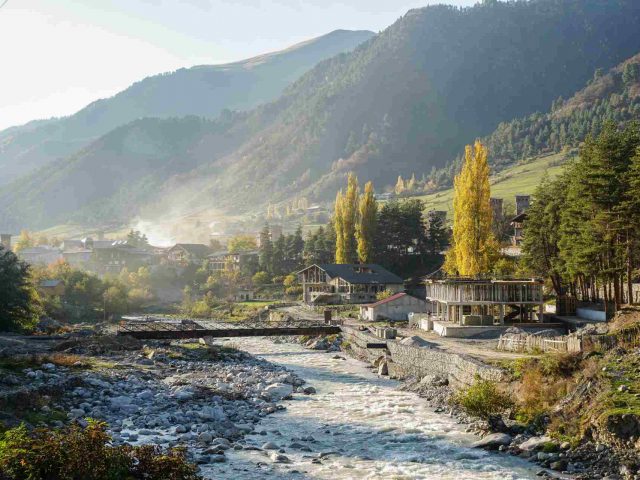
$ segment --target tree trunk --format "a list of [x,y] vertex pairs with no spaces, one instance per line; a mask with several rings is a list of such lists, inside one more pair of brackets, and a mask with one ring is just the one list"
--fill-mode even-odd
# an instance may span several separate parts
[[626,249],[627,258],[626,261],[626,278],[627,282],[628,302],[630,305],[634,303],[633,295],[632,282],[632,268],[633,264],[631,244],[630,235],[627,236]]

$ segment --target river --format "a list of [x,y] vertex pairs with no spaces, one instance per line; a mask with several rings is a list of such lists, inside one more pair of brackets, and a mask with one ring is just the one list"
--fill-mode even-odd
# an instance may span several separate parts
[[[227,463],[206,466],[203,471],[207,478],[244,479],[444,479],[452,480],[477,479],[511,480],[536,478],[538,468],[519,458],[468,448],[476,438],[464,432],[465,428],[447,415],[437,414],[416,394],[397,390],[398,382],[377,376],[358,360],[334,358],[337,354],[307,350],[296,344],[276,344],[267,339],[235,339],[231,342],[238,348],[293,370],[317,390],[317,394],[309,396],[295,394],[294,399],[285,402],[286,410],[264,418],[253,435],[246,437],[247,444],[259,447],[269,441],[283,448],[291,463],[274,463],[264,452],[251,450],[227,451]],[[309,451],[301,451],[300,446],[308,447]]]

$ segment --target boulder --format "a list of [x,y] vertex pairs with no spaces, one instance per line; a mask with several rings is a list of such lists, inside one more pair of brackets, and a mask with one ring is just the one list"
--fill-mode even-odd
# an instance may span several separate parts
[[494,433],[488,435],[472,444],[472,447],[477,448],[482,448],[488,450],[497,450],[501,446],[507,446],[512,442],[512,437],[505,433]]
[[288,384],[280,383],[276,383],[269,385],[263,390],[262,395],[265,398],[271,401],[279,401],[291,397],[293,390],[293,386]]
[[538,437],[532,437],[527,440],[518,446],[520,450],[529,452],[538,450],[544,447],[545,444],[552,441],[550,437],[546,436],[542,436]]
[[445,386],[449,384],[447,377],[442,375],[435,374],[433,375],[428,375],[424,376],[420,382],[421,385],[426,386],[431,386],[436,387]]
[[388,369],[388,362],[384,361],[385,362],[381,362],[378,367],[378,375],[380,375],[385,376],[389,374]]
[[287,456],[280,454],[276,452],[272,452],[270,455],[271,460],[275,463],[289,463],[291,462],[289,458]]
[[197,415],[203,420],[208,421],[221,421],[226,420],[226,416],[222,408],[218,406],[212,407],[214,406],[204,406]]
[[615,414],[607,416],[605,427],[608,434],[613,437],[614,441],[625,443],[640,438],[640,417],[633,414]]

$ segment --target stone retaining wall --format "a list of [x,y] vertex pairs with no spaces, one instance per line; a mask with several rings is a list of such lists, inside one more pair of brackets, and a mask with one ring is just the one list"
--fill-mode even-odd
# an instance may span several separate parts
[[387,342],[383,339],[376,337],[370,333],[364,331],[360,331],[352,327],[342,326],[341,328],[344,339],[349,343],[349,347],[357,358],[372,363],[380,357],[387,354],[387,350],[382,348],[367,348],[367,344],[374,343],[383,343]]
[[[414,378],[419,379],[428,375],[439,375],[447,378],[452,387],[459,388],[473,384],[477,376],[485,380],[500,381],[505,379],[505,372],[499,368],[488,365],[466,355],[443,351],[436,348],[428,348],[403,345],[397,341],[380,339],[369,333],[346,326],[342,328],[344,339],[349,342],[350,348],[358,358],[372,363],[386,354],[389,374],[393,378],[401,379]],[[387,349],[373,348],[366,348],[367,344],[373,342],[386,342]]]
[[485,364],[466,355],[447,352],[435,349],[403,345],[397,342],[388,342],[387,347],[390,353],[391,361],[388,366],[390,376],[401,379],[408,378],[421,378],[428,375],[441,375],[446,377],[455,389],[473,384],[477,377],[487,380],[500,381],[504,379],[505,375],[504,370]]

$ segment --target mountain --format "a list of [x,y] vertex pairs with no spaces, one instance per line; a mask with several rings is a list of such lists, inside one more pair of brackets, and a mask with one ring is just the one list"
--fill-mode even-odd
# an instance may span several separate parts
[[247,110],[277,98],[287,86],[320,61],[351,49],[373,36],[373,32],[337,30],[323,36],[293,46],[285,50],[229,64],[192,67],[148,77],[110,98],[98,100],[73,115],[63,118],[32,122],[20,127],[13,127],[0,132],[0,186],[52,160],[69,156],[102,135],[117,127],[143,117],[165,118],[191,115],[214,118],[224,110]]
[[[586,84],[598,69],[606,71],[640,51],[640,3],[630,0],[535,0],[515,2],[487,1],[465,9],[438,5],[412,10],[387,29],[351,51],[323,61],[296,81],[275,101],[245,114],[232,114],[204,125],[199,133],[181,145],[174,155],[190,165],[178,171],[146,170],[147,175],[120,176],[115,186],[107,177],[108,169],[89,179],[102,187],[94,193],[77,188],[78,172],[91,176],[90,164],[138,162],[137,138],[157,138],[150,130],[162,129],[161,123],[143,124],[136,122],[122,127],[117,144],[100,141],[64,160],[0,191],[0,224],[41,227],[71,220],[94,222],[190,211],[211,208],[233,212],[259,212],[268,203],[287,202],[301,195],[312,201],[331,200],[351,169],[363,180],[372,180],[379,187],[393,183],[399,174],[406,176],[445,166],[470,141],[490,134],[502,123],[543,111],[558,97],[569,98]],[[61,205],[54,200],[64,188],[73,191]],[[154,184],[141,194],[140,181]],[[41,205],[45,213],[37,213],[33,205]]]
[[[495,173],[518,163],[522,163],[536,157],[556,154],[574,149],[584,142],[589,134],[598,135],[605,121],[610,120],[622,124],[632,121],[640,121],[640,55],[639,53],[606,72],[600,69],[596,71],[585,87],[566,100],[560,97],[553,101],[550,108],[545,112],[536,112],[530,115],[499,124],[496,130],[482,140],[489,150],[489,160]],[[454,162],[442,169],[431,172],[425,181],[435,189],[453,185],[453,179],[461,167],[463,157],[461,153]]]

